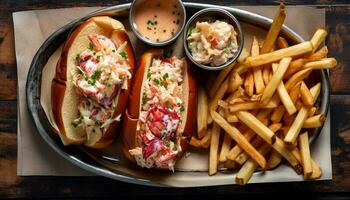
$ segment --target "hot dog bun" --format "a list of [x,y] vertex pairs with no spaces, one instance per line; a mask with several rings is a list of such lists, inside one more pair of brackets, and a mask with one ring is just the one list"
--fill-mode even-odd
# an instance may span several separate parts
[[[52,82],[52,86],[51,90],[52,94],[52,105],[53,116],[59,130],[59,135],[62,141],[65,145],[72,144],[84,144],[93,148],[102,148],[112,143],[118,123],[114,122],[110,124],[103,134],[90,134],[88,138],[86,132],[83,128],[72,127],[71,123],[79,117],[79,112],[77,107],[83,95],[78,92],[76,87],[73,83],[73,77],[76,72],[78,74],[76,57],[90,45],[89,35],[94,34],[101,35],[111,40],[117,48],[125,42],[126,44],[124,51],[127,55],[126,61],[129,66],[129,71],[133,76],[134,64],[134,53],[123,24],[112,18],[105,16],[91,18],[84,22],[72,32],[65,44],[59,61],[56,67],[56,73]],[[124,112],[126,105],[129,93],[131,79],[127,79],[127,89],[116,89],[116,97],[111,101],[114,101],[115,108],[111,118],[115,118]]]
[[[130,154],[130,150],[134,149],[141,146],[140,142],[137,138],[139,137],[137,128],[139,120],[142,101],[143,86],[147,77],[147,72],[152,63],[153,59],[163,58],[163,50],[156,49],[158,50],[149,50],[141,56],[140,60],[131,91],[130,95],[128,108],[123,115],[122,137],[123,151],[126,157],[130,160],[135,162],[135,156]],[[180,158],[186,150],[189,138],[195,131],[196,125],[196,121],[194,117],[196,113],[196,92],[197,88],[195,79],[192,73],[187,59],[183,58],[182,60],[183,64],[183,81],[181,85],[182,89],[182,98],[184,110],[181,114],[182,116],[182,123],[179,128],[182,135],[180,144],[182,151],[177,156],[176,161]],[[160,167],[154,166],[151,168],[164,168]]]

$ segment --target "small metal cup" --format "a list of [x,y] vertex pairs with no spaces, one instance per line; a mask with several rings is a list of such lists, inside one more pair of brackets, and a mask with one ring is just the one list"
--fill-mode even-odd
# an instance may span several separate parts
[[[244,38],[242,29],[239,22],[238,21],[231,13],[223,9],[217,8],[208,8],[206,9],[200,10],[191,17],[186,24],[184,31],[184,46],[185,52],[189,59],[196,65],[204,69],[211,70],[221,70],[226,67],[233,63],[234,63],[241,53],[244,43]],[[190,52],[188,48],[187,35],[189,28],[195,27],[196,23],[199,22],[210,21],[214,21],[216,20],[225,21],[233,26],[238,35],[237,36],[238,47],[237,51],[234,56],[235,57],[230,58],[227,62],[221,65],[217,66],[204,65],[195,61]]]
[[[186,18],[186,12],[185,7],[182,1],[180,0],[169,0],[177,4],[177,6],[182,9],[181,10],[183,18],[181,21],[180,27],[174,35],[169,39],[165,41],[161,41],[157,42],[158,41],[152,41],[144,37],[138,30],[137,25],[135,21],[135,11],[138,6],[147,6],[147,0],[134,0],[131,5],[129,12],[129,17],[130,27],[137,37],[137,38],[146,43],[152,46],[165,46],[175,41],[181,34],[185,26]],[[167,3],[171,3],[169,2],[167,1]]]

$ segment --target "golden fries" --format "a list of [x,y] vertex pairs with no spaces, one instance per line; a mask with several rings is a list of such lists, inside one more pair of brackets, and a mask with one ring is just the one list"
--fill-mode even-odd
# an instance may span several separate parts
[[217,171],[218,153],[219,144],[220,132],[220,126],[216,123],[214,121],[213,128],[211,134],[210,148],[209,161],[209,175],[214,175]]
[[313,97],[311,93],[308,88],[304,82],[303,80],[301,83],[300,91],[300,95],[302,100],[305,105],[307,105],[311,106],[313,103]]
[[234,140],[247,152],[247,154],[251,156],[262,168],[266,168],[266,161],[264,157],[256,150],[236,128],[232,126],[221,116],[215,111],[211,110],[211,114],[214,121],[220,125],[232,138]]
[[311,41],[313,48],[312,52],[315,52],[318,48],[322,42],[323,42],[327,35],[327,34],[326,30],[322,29],[318,29],[313,36],[310,41]]
[[289,47],[289,45],[286,39],[282,37],[278,37],[276,43],[279,49],[281,49]]
[[286,16],[285,11],[285,6],[282,2],[282,4],[280,4],[279,8],[276,14],[269,30],[266,36],[266,38],[263,44],[261,49],[261,53],[267,53],[271,51],[276,40],[279,34],[283,24]]
[[323,114],[318,114],[320,115],[317,115],[310,117],[305,120],[303,125],[302,128],[316,128],[321,127],[324,123],[326,119]]
[[[232,65],[219,72],[216,78],[211,77],[213,83],[205,90],[199,86],[198,93],[197,118],[198,137],[193,136],[189,143],[196,148],[209,148],[209,175],[217,174],[218,166],[223,166],[228,169],[239,169],[235,179],[238,184],[246,184],[256,170],[264,170],[276,168],[285,159],[298,174],[303,174],[304,179],[316,179],[321,177],[323,171],[311,157],[308,134],[302,129],[310,129],[322,127],[326,119],[324,115],[318,112],[317,105],[314,105],[321,91],[321,82],[311,86],[305,84],[314,82],[313,78],[309,78],[312,71],[333,68],[338,64],[334,58],[327,58],[328,50],[326,46],[321,46],[327,34],[324,29],[318,29],[310,40],[290,46],[285,38],[281,37],[280,33],[285,17],[285,6],[281,4],[272,24],[260,48],[257,37],[253,37],[250,50],[244,48],[238,60],[236,65]],[[278,50],[274,49],[276,44]]]
[[324,59],[316,61],[306,63],[303,68],[306,69],[310,68],[313,69],[329,69],[334,68],[337,64],[337,62],[335,58],[324,58]]
[[291,58],[287,57],[288,58],[283,58],[280,62],[280,63],[275,73],[274,73],[272,78],[266,87],[263,93],[263,95],[261,99],[261,101],[263,104],[267,104],[270,99],[273,95],[281,81],[283,77],[283,76],[287,69],[291,60]]
[[198,91],[197,112],[197,129],[198,137],[201,138],[205,135],[207,131],[207,127],[208,123],[207,124],[208,118],[208,114],[209,116],[208,109],[208,98],[205,91],[202,87],[200,87],[199,86]]
[[232,142],[232,138],[227,134],[225,134],[224,139],[221,150],[219,158],[220,163],[221,162],[226,162],[227,160],[227,155],[230,150],[231,142]]
[[239,111],[238,113],[237,111],[237,116],[240,120],[241,121],[255,132],[261,137],[269,144],[273,144],[275,141],[276,137],[274,133],[253,115],[251,113],[244,111]]
[[286,48],[277,50],[269,53],[261,54],[257,56],[252,57],[252,56],[246,58],[245,63],[245,65],[252,67],[255,67],[281,60],[282,59],[288,57],[293,57],[301,55],[307,53],[311,52],[313,47],[311,43],[312,42],[305,42]]
[[301,162],[303,166],[304,177],[309,177],[312,173],[312,168],[310,152],[309,145],[308,136],[308,132],[304,132],[304,133],[299,135],[299,145],[301,156]]

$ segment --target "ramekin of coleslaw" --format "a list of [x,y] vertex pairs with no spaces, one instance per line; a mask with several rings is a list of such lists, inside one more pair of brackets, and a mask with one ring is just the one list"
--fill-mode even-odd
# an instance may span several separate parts
[[184,46],[186,54],[193,63],[202,68],[210,70],[220,70],[235,62],[241,53],[244,41],[243,33],[239,22],[233,15],[224,9],[216,8],[209,8],[198,11],[190,18],[185,27],[184,38]]

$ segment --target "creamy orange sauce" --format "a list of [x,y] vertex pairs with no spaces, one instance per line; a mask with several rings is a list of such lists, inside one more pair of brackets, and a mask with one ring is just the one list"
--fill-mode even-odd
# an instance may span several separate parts
[[168,40],[176,34],[183,22],[183,15],[182,10],[180,6],[177,1],[173,0],[162,1],[160,0],[145,0],[142,6],[138,6],[135,11],[135,20],[137,27],[138,31],[147,39],[156,42],[160,42]]

